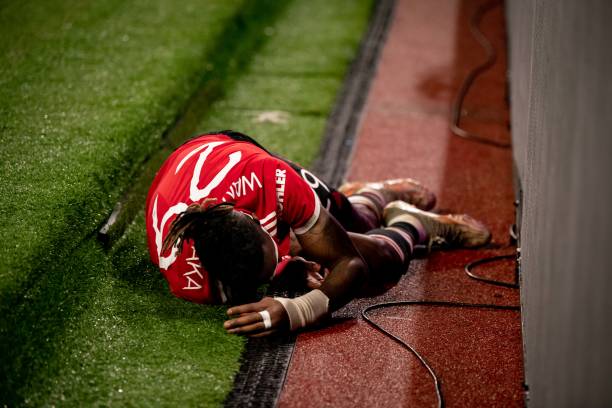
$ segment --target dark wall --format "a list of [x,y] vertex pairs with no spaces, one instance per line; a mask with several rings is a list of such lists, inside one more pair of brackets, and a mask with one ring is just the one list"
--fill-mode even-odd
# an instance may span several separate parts
[[523,320],[529,407],[561,407],[612,406],[612,1],[542,0],[506,0],[509,36],[512,125],[515,158],[523,188],[523,214],[521,226]]

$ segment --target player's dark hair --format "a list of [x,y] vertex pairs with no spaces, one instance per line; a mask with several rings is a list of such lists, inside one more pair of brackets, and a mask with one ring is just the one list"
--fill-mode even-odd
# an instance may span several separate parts
[[205,201],[202,205],[197,203],[191,205],[174,220],[166,237],[162,248],[164,252],[177,243],[180,252],[183,240],[188,239],[193,241],[196,252],[203,266],[209,274],[221,281],[229,292],[230,302],[238,302],[251,300],[257,287],[256,276],[263,266],[262,237],[256,222],[234,210],[234,205],[227,203],[212,205]]

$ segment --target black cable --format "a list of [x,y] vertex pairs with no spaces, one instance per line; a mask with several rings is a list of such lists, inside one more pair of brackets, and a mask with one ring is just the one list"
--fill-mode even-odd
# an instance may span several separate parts
[[406,300],[404,301],[399,301],[380,303],[366,307],[362,312],[363,319],[376,329],[392,339],[411,352],[427,370],[433,380],[436,390],[436,394],[438,402],[437,406],[440,408],[444,407],[444,401],[441,386],[441,381],[424,357],[420,354],[410,345],[397,336],[389,332],[373,321],[367,314],[371,310],[397,306],[406,306],[419,305],[443,307],[474,308],[500,310],[520,311],[520,306],[506,305],[475,304],[460,302],[433,301],[425,300],[414,301]]
[[[413,354],[419,361],[424,368],[426,368],[434,383],[439,408],[444,407],[444,400],[440,380],[433,369],[422,355],[417,352],[415,348],[407,343],[397,336],[386,330],[372,320],[367,314],[371,310],[397,306],[409,306],[416,305],[465,308],[474,308],[498,310],[503,310],[520,311],[520,306],[514,305],[476,304],[461,302],[422,300],[400,300],[402,301],[385,302],[371,305],[362,310],[362,316],[364,320],[380,332],[394,340]],[[466,265],[464,269],[467,275],[471,278],[490,284],[511,288],[519,288],[519,283],[518,274],[519,270],[518,265],[519,259],[517,254],[498,255],[479,259],[471,262]],[[477,266],[498,261],[505,259],[516,259],[517,263],[515,267],[515,281],[511,283],[485,278],[472,272],[472,269]]]
[[[482,5],[472,14],[469,25],[471,33],[484,49],[487,55],[487,60],[475,67],[467,76],[461,86],[452,106],[450,129],[457,136],[480,143],[500,148],[510,148],[511,144],[494,140],[466,131],[459,126],[463,102],[470,88],[478,76],[493,66],[497,58],[496,50],[486,36],[480,31],[479,26],[484,15],[502,2],[498,0],[493,0]],[[520,306],[514,305],[474,304],[462,302],[423,300],[403,300],[399,301],[379,303],[369,306],[362,310],[362,316],[365,321],[380,332],[389,337],[412,353],[427,370],[434,383],[439,408],[444,407],[444,399],[440,380],[433,369],[422,355],[413,347],[397,336],[391,333],[375,322],[368,316],[368,312],[373,310],[397,306],[413,306],[420,305],[427,306],[501,310],[520,311]],[[464,269],[465,273],[471,278],[486,283],[514,289],[519,288],[519,258],[517,249],[517,254],[500,255],[478,259],[467,264]],[[498,261],[505,259],[516,259],[514,282],[504,282],[491,279],[475,274],[472,270],[478,266]],[[511,238],[517,239],[517,231],[511,226],[510,231]]]
[[483,15],[495,7],[502,3],[498,0],[493,0],[481,6],[472,14],[469,25],[470,30],[473,36],[485,50],[487,57],[486,61],[475,67],[467,76],[461,86],[452,106],[450,128],[455,135],[470,140],[500,148],[510,148],[512,144],[494,140],[466,131],[460,127],[461,111],[464,100],[470,88],[477,77],[484,72],[493,66],[497,58],[496,50],[488,39],[478,28]]
[[484,258],[473,261],[465,265],[464,271],[470,278],[490,284],[510,288],[519,288],[518,273],[518,265],[515,269],[515,277],[514,282],[507,282],[490,279],[476,274],[471,271],[477,266],[494,262],[501,260],[508,259],[516,259],[517,254],[509,254],[507,255],[501,255]]

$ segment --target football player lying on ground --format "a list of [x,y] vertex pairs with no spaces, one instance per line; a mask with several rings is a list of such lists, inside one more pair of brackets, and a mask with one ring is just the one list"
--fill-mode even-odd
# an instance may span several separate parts
[[[146,218],[149,249],[153,262],[158,265],[174,295],[196,303],[229,303],[235,305],[227,310],[230,319],[223,325],[229,333],[260,336],[287,329],[294,330],[313,324],[356,297],[369,294],[393,286],[407,270],[415,245],[427,245],[440,240],[451,246],[474,247],[486,244],[491,236],[484,225],[466,215],[439,215],[428,212],[435,204],[435,196],[424,187],[409,178],[375,183],[352,183],[341,188],[344,194],[329,187],[310,172],[266,150],[246,135],[228,130],[199,136],[183,144],[167,159],[156,176],[147,197]],[[257,290],[263,284],[282,279],[286,272],[305,276],[311,291],[294,299],[265,297],[256,303]]]

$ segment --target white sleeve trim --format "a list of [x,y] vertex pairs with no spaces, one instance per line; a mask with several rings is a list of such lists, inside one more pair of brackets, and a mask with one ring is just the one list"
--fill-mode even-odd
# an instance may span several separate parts
[[315,200],[315,208],[313,214],[307,222],[301,227],[293,229],[296,235],[301,235],[307,233],[315,224],[318,220],[320,213],[321,209],[321,205],[318,197],[314,190],[311,190],[314,196]]

